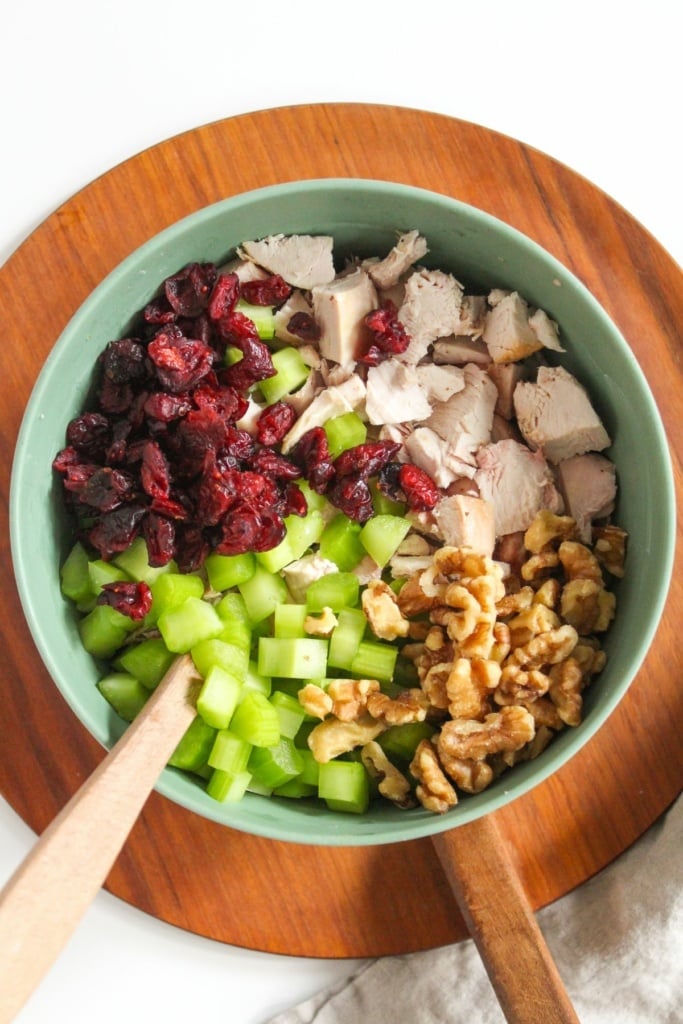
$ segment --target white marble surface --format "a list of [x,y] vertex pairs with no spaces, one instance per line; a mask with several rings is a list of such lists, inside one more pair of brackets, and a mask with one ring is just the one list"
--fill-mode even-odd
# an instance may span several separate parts
[[[63,0],[59,4],[11,5],[0,21],[1,55],[0,263],[55,208],[76,191],[124,159],[172,135],[227,116],[287,104],[326,101],[388,103],[444,113],[506,133],[558,158],[605,190],[643,224],[680,262],[683,256],[683,219],[680,197],[681,9],[667,0],[547,4],[530,0],[494,0],[486,5],[442,0],[413,10],[350,0],[338,8],[304,0],[289,6],[267,0],[251,5],[205,3]],[[197,937],[161,923],[102,891],[64,953],[17,1019],[22,1024],[96,1021],[100,1024],[201,1020],[264,1024],[273,1014],[349,973],[357,962],[296,959],[242,950]],[[30,848],[35,836],[0,797],[0,884],[8,877]]]

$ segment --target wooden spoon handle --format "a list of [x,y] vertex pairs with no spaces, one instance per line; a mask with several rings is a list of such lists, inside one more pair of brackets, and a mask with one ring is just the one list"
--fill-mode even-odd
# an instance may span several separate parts
[[433,837],[432,841],[464,919],[478,949],[506,1019],[511,1024],[536,1024],[540,1021],[551,1021],[555,1024],[578,1024],[578,1020],[510,858],[503,839],[492,819],[488,816]]
[[67,942],[105,880],[160,773],[196,713],[195,696],[197,674],[189,655],[177,659],[135,720],[89,778],[54,819],[0,893],[0,1024],[12,1021]]

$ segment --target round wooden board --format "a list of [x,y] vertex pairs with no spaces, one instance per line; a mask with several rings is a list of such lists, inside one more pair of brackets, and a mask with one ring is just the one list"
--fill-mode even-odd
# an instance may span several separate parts
[[[10,804],[34,830],[40,833],[104,755],[64,702],[32,644],[12,581],[7,519],[10,463],[23,411],[38,371],[66,322],[102,277],[142,242],[179,218],[226,196],[285,180],[343,176],[385,179],[426,187],[480,207],[531,236],[563,262],[590,288],[627,337],[653,389],[668,430],[680,496],[682,454],[680,333],[683,317],[681,270],[655,240],[618,205],[574,171],[514,140],[445,116],[386,106],[324,104],[268,110],[220,121],[168,140],[114,168],[70,199],[33,232],[0,271],[0,407],[1,565],[5,583],[0,593],[4,653],[0,669],[0,785]],[[150,799],[107,881],[108,890],[160,919],[213,939],[257,950],[318,957],[362,957],[416,951],[463,939],[466,931],[430,840],[367,848],[320,848],[285,844],[241,834],[196,817],[155,793]],[[661,627],[642,670],[614,714],[587,746],[549,781],[494,816],[535,910],[577,887],[624,851],[660,816],[680,792],[683,772],[679,724],[683,719],[683,692],[677,670],[683,584],[676,572]]]

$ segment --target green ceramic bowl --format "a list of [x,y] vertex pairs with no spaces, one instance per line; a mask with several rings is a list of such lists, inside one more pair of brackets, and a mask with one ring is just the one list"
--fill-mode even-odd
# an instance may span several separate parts
[[673,483],[666,439],[650,390],[629,347],[594,298],[568,270],[531,240],[485,213],[444,196],[406,186],[378,181],[330,179],[289,183],[250,192],[205,208],[168,228],[132,254],[107,277],[81,307],[58,340],[39,377],[25,414],[14,461],[11,491],[11,543],[16,576],[26,618],[49,673],[80,720],[104,746],[112,745],[124,729],[97,690],[98,667],[80,645],[74,611],[60,594],[59,568],[70,544],[69,527],[50,463],[63,443],[67,422],[82,409],[90,387],[95,359],[109,340],[123,336],[135,311],[146,304],[164,278],[192,260],[224,261],[241,241],[274,233],[328,233],[335,237],[335,252],[380,255],[394,244],[396,231],[417,228],[429,239],[429,264],[452,271],[469,288],[487,289],[494,286],[516,289],[560,324],[567,350],[562,362],[589,388],[595,405],[615,443],[610,451],[618,469],[619,497],[616,519],[630,533],[626,577],[618,586],[618,614],[606,640],[608,666],[585,696],[585,718],[578,728],[565,730],[538,759],[516,767],[479,795],[464,798],[445,816],[378,805],[362,817],[335,813],[297,801],[248,795],[241,803],[224,806],[207,797],[200,785],[172,769],[164,770],[157,790],[184,807],[236,829],[276,839],[312,844],[353,845],[393,842],[429,835],[492,812],[544,781],[592,738],[626,692],[651,643],[663,607],[672,568],[675,518]]

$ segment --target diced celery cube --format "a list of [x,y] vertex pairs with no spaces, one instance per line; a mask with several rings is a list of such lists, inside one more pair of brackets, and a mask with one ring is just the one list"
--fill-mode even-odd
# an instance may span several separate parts
[[129,547],[115,556],[112,560],[118,567],[126,572],[129,577],[137,581],[142,581],[150,585],[160,576],[168,572],[177,572],[177,564],[171,560],[166,565],[159,567],[150,567],[147,546],[143,537],[137,536]]
[[299,753],[303,763],[303,767],[299,777],[303,783],[317,787],[319,783],[319,775],[320,765],[310,749],[299,749]]
[[216,591],[223,592],[251,578],[254,572],[256,565],[255,557],[252,551],[236,555],[223,555],[212,551],[207,557],[204,563],[210,585]]
[[233,675],[241,681],[246,674],[249,662],[249,650],[239,646],[229,643],[217,637],[201,640],[192,646],[190,652],[194,663],[200,675],[206,678],[211,668],[217,666]]
[[149,691],[145,689],[137,679],[127,673],[110,673],[98,681],[97,687],[107,701],[120,717],[129,722],[133,720],[142,708],[149,696]]
[[358,650],[351,663],[350,670],[353,675],[358,678],[375,679],[381,682],[388,682],[392,679],[398,653],[398,648],[390,644],[371,641],[361,641]]
[[338,624],[333,630],[329,640],[328,665],[332,667],[350,670],[352,662],[357,653],[367,627],[367,620],[361,609],[346,608],[338,613]]
[[105,584],[116,582],[124,581],[129,579],[126,573],[111,562],[106,562],[101,559],[94,559],[89,563],[88,570],[90,577],[92,589],[96,594],[100,592]]
[[331,810],[360,814],[366,812],[369,802],[369,785],[366,769],[359,761],[333,761],[320,765],[319,772],[318,794]]
[[317,786],[303,781],[301,776],[297,776],[272,790],[272,795],[279,797],[298,799],[315,796],[317,795]]
[[195,773],[203,773],[208,763],[208,759],[215,740],[216,730],[210,726],[200,717],[196,716],[186,731],[168,762],[169,766],[175,767]]
[[94,596],[89,570],[89,558],[85,549],[78,541],[71,549],[61,568],[61,588],[63,595],[78,604],[84,604]]
[[249,303],[245,300],[240,298],[235,305],[235,309],[253,321],[256,328],[259,338],[264,341],[269,341],[273,339],[275,335],[275,323],[274,308],[270,306],[261,306]]
[[223,631],[223,624],[213,605],[197,597],[189,597],[180,606],[162,613],[158,621],[158,628],[167,647],[175,653],[187,653],[201,641],[217,637]]
[[410,529],[410,523],[402,517],[390,515],[376,515],[367,521],[361,529],[359,537],[362,545],[378,566],[383,567],[387,564],[407,534]]
[[407,761],[411,760],[420,741],[432,736],[436,730],[434,726],[426,722],[411,722],[400,725],[392,726],[378,737],[378,742],[389,758],[395,757]]
[[169,651],[161,638],[151,637],[126,647],[116,660],[115,667],[124,670],[137,678],[147,690],[151,690],[156,687],[170,667],[175,657],[173,653]]
[[307,608],[312,612],[320,612],[326,607],[330,607],[334,612],[338,612],[345,608],[352,607],[358,603],[359,593],[359,580],[357,576],[349,572],[328,573],[312,582],[307,589],[306,594]]
[[347,517],[344,513],[339,513],[327,524],[320,538],[319,552],[322,557],[336,564],[340,572],[348,572],[358,565],[366,553],[365,549],[359,539],[361,524]]
[[255,746],[264,747],[272,746],[278,742],[280,736],[279,717],[276,709],[262,693],[252,689],[245,689],[243,694],[233,714],[229,728],[240,737]]
[[306,381],[311,371],[304,361],[296,348],[288,346],[278,350],[272,354],[272,361],[276,371],[275,375],[259,382],[259,387],[263,396],[268,404],[272,404],[278,401],[293,391]]
[[272,679],[258,673],[257,666],[254,662],[250,661],[243,681],[243,692],[247,689],[251,689],[261,693],[266,697],[270,696],[272,689]]
[[179,607],[190,597],[200,599],[204,593],[204,582],[201,577],[195,574],[185,574],[169,572],[161,575],[150,585],[153,599],[153,608],[157,618],[164,613]]
[[297,698],[282,691],[276,691],[270,697],[271,702],[278,712],[281,736],[288,738],[293,740],[297,734],[305,717],[305,713]]
[[407,508],[406,504],[392,499],[380,491],[375,481],[371,480],[369,484],[374,512],[377,516],[386,514],[400,517],[404,516]]
[[306,498],[308,511],[323,511],[327,509],[330,504],[327,498],[323,495],[313,490],[308,482],[303,478],[298,478],[295,482]]
[[223,728],[216,732],[211,750],[208,756],[208,764],[212,767],[235,772],[244,770],[247,766],[252,750],[252,745],[229,729]]
[[282,541],[274,548],[268,551],[257,553],[256,558],[260,566],[272,574],[277,573],[288,564],[302,557],[309,547],[318,542],[325,526],[325,522],[320,511],[312,508],[305,517],[291,516],[285,517],[286,534]]
[[289,603],[277,605],[274,612],[273,635],[280,638],[293,638],[305,636],[304,623],[308,613],[307,606]]
[[232,591],[223,595],[215,606],[218,613],[225,622],[237,621],[247,625],[251,625],[244,598],[237,592]]
[[238,772],[228,772],[215,768],[207,783],[207,792],[210,797],[222,803],[231,803],[240,801],[243,797],[251,780],[251,774],[246,770]]
[[82,644],[87,651],[95,657],[105,659],[111,658],[121,646],[130,632],[136,627],[136,623],[131,619],[125,616],[109,605],[96,605],[91,611],[80,620],[78,627]]
[[261,622],[272,614],[277,605],[286,601],[288,596],[286,585],[282,578],[267,571],[262,565],[258,565],[252,577],[237,586],[242,596],[251,622],[256,624]]
[[242,686],[240,679],[215,664],[210,668],[205,677],[197,698],[197,711],[206,723],[217,729],[224,729],[228,727],[239,698]]
[[328,643],[325,639],[311,638],[285,638],[261,637],[259,641],[258,656],[258,672],[269,677],[277,676],[284,678],[309,679],[326,676]]
[[327,436],[329,452],[334,458],[343,451],[364,443],[367,436],[367,427],[358,414],[352,410],[328,420],[324,425],[324,429]]
[[256,747],[252,750],[247,766],[254,779],[273,789],[280,786],[299,775],[303,769],[303,761],[301,757],[301,752],[296,749],[291,739],[282,736],[277,743],[267,747]]

